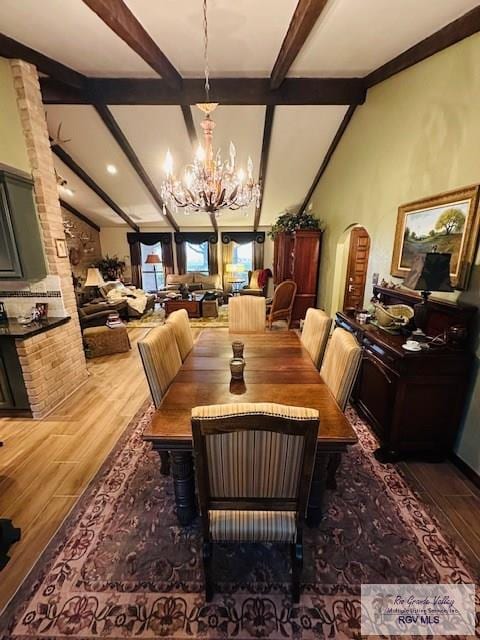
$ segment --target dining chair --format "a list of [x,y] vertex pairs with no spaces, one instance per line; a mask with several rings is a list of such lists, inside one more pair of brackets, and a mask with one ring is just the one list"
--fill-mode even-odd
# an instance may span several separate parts
[[199,501],[204,542],[203,547],[206,599],[210,600],[214,594],[211,567],[213,543],[285,543],[290,546],[292,563],[292,593],[294,602],[298,602],[300,595],[300,581],[303,562],[303,530],[314,465],[319,423],[318,410],[270,403],[239,403],[194,407],[192,411],[192,427]]
[[362,349],[353,335],[349,332],[341,328],[336,328],[333,332],[329,342],[320,372],[321,377],[330,389],[341,409],[344,411],[352,390],[359,368],[361,359]]
[[151,330],[145,337],[138,341],[138,346],[147,379],[153,400],[156,408],[159,408],[163,397],[167,390],[171,382],[178,372],[182,364],[180,353],[176,342],[175,333],[173,326],[165,324]]
[[315,366],[320,369],[323,359],[332,323],[332,319],[322,310],[313,308],[308,308],[306,314],[301,337],[301,341],[303,345],[307,350]]
[[297,284],[291,280],[285,280],[276,287],[273,296],[272,301],[267,310],[268,324],[269,328],[272,329],[272,323],[277,320],[286,320],[288,324],[288,328],[290,328],[292,312],[294,302],[297,289]]
[[171,313],[166,320],[166,325],[169,325],[173,327],[175,333],[175,337],[182,361],[183,362],[193,347],[194,342],[189,320],[188,313],[185,309],[180,309]]
[[228,313],[229,331],[234,333],[265,332],[265,327],[266,303],[265,298],[258,296],[250,296],[236,296],[229,299],[228,308]]

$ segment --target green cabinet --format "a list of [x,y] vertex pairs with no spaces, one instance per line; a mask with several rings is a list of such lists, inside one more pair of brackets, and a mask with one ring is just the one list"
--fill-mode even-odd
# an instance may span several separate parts
[[47,274],[47,265],[42,240],[40,226],[34,202],[33,181],[28,175],[0,164],[0,279],[7,280],[18,280],[35,281],[44,278]]

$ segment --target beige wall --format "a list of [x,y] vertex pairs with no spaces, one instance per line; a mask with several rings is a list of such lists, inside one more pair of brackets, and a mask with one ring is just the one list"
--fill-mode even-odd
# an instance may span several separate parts
[[[390,267],[398,205],[459,187],[480,182],[480,66],[480,35],[475,35],[416,65],[370,90],[365,104],[357,109],[333,157],[312,198],[313,210],[326,224],[320,269],[319,304],[332,312],[332,286],[334,278],[336,247],[344,231],[352,222],[365,226],[371,237],[371,254],[368,277],[369,284],[374,271],[390,280]],[[467,409],[463,430],[457,445],[457,452],[473,469],[480,470],[480,377],[477,373]],[[460,294],[461,299],[480,305],[480,256],[478,254],[468,292]],[[477,371],[480,355],[480,344],[476,341]],[[371,285],[367,284],[366,301],[371,295]]]
[[30,166],[23,137],[23,133],[19,114],[16,102],[16,94],[10,64],[8,60],[0,58],[0,162],[24,171],[30,173]]

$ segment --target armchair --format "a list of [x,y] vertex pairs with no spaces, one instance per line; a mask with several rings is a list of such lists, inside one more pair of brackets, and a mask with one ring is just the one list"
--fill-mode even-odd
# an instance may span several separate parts
[[248,272],[249,282],[239,291],[240,295],[253,295],[266,297],[267,293],[268,282],[270,275],[265,278],[265,282],[262,287],[259,281],[260,275],[264,270],[262,269],[256,269]]

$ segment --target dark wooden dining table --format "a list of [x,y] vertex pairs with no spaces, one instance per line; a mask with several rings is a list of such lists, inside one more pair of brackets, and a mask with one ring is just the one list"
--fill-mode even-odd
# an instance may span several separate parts
[[[356,434],[317,370],[295,331],[270,332],[251,334],[230,334],[227,329],[206,329],[202,331],[155,413],[143,436],[161,456],[161,473],[167,474],[172,471],[178,520],[183,525],[189,524],[196,516],[195,482],[191,422],[191,411],[194,406],[248,402],[270,402],[318,409],[320,422],[314,473],[306,519],[311,526],[319,525],[322,515],[322,505],[325,488],[335,488],[335,474],[342,453],[351,445],[357,442]],[[234,339],[244,342],[245,369],[243,381],[232,381],[229,367]]]

